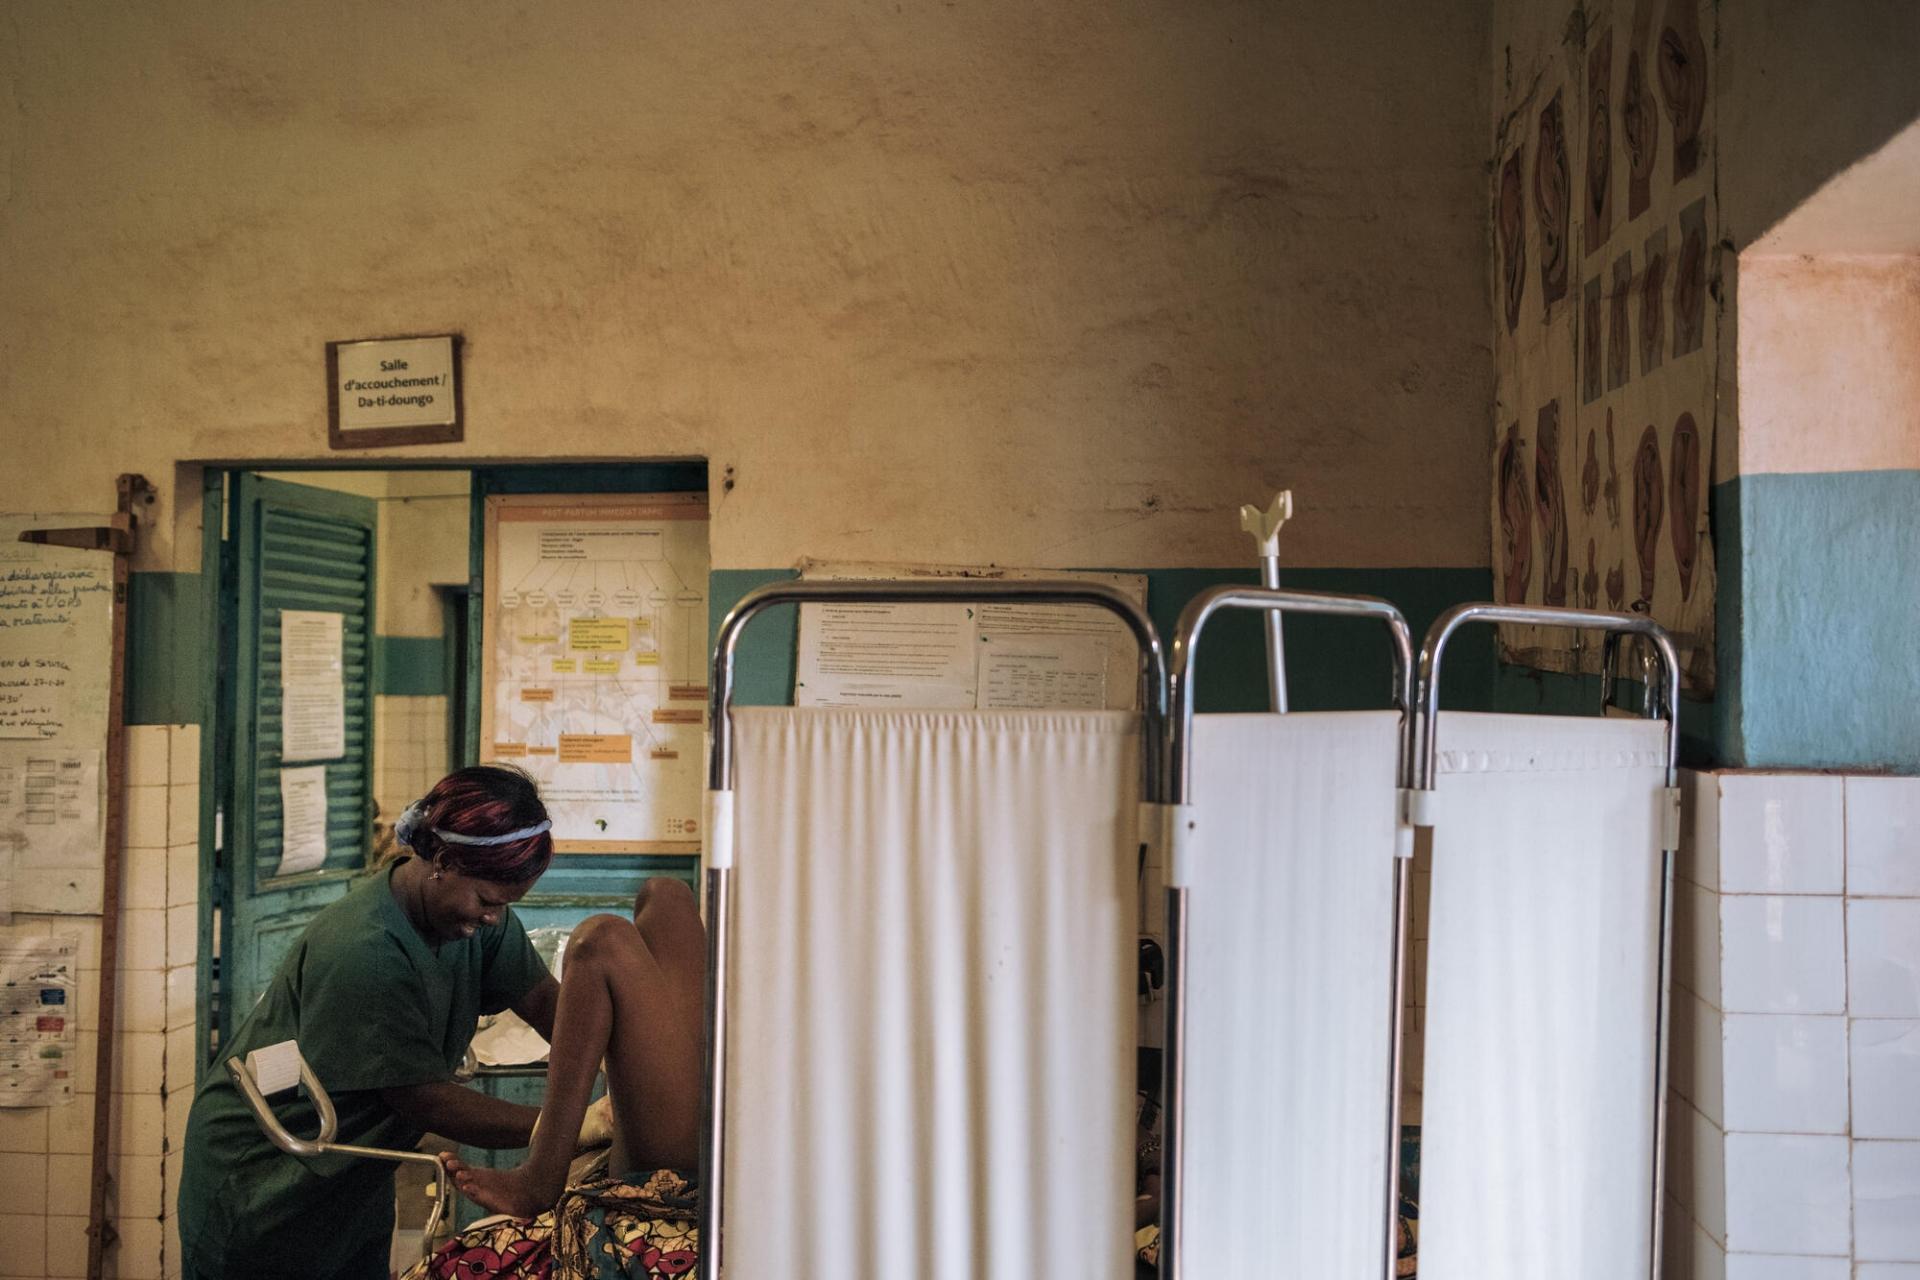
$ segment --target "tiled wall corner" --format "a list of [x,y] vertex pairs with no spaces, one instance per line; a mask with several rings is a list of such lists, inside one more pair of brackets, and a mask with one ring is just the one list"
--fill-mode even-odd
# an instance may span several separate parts
[[1726,1280],[1851,1280],[1852,1273],[1847,1259],[1839,1257],[1812,1257],[1785,1255],[1735,1254],[1727,1259]]
[[1793,895],[1840,895],[1844,885],[1844,779],[1830,775],[1759,773],[1727,773],[1719,775],[1722,805],[1719,818],[1721,891],[1732,894]]
[[1846,905],[1854,1257],[1861,1262],[1860,1280],[1920,1280],[1920,778],[1846,778]]
[[116,1068],[117,1244],[108,1257],[121,1280],[168,1280],[179,1273],[166,1267],[164,1241],[177,1190],[177,1161],[169,1157],[169,1112],[184,1111],[191,1098],[198,953],[200,739],[198,726],[137,726],[129,731],[130,778],[136,802],[130,804],[118,1035],[121,1061],[131,1064],[131,1070]]
[[1683,812],[1682,842],[1675,864],[1674,941],[1670,1028],[1665,1230],[1663,1248],[1665,1280],[1724,1280],[1726,1273],[1726,1157],[1724,1080],[1722,1076],[1721,937],[1719,874],[1719,793],[1716,775],[1683,770],[1681,777]]
[[375,701],[375,797],[382,825],[390,825],[400,812],[448,772],[449,748],[447,728],[448,700],[444,695],[377,695]]
[[[1787,1277],[1920,1280],[1920,779],[1779,773],[1724,773],[1717,780],[1721,1043],[1729,1280],[1783,1280]],[[1676,1064],[1706,1051],[1697,1024],[1703,1012],[1676,993],[1674,1047]],[[1676,960],[1676,984],[1684,988],[1705,962],[1703,947]],[[1702,913],[1681,897],[1677,937]]]
[[182,1275],[178,1237],[177,1203],[186,1115],[191,1102],[202,1048],[198,1041],[198,968],[200,961],[200,735],[199,726],[176,726],[171,729],[169,827],[166,857],[166,939],[163,1042],[158,1176],[162,1193],[159,1214],[149,1241],[144,1224],[141,1239],[131,1244],[142,1256],[154,1259],[157,1280],[175,1280]]
[[1847,1257],[1850,1250],[1850,1189],[1848,1140],[1843,1136],[1729,1132],[1727,1136],[1727,1241],[1730,1259],[1744,1253]]
[[1850,897],[1920,898],[1920,780],[1910,778],[1854,777],[1845,779],[1846,891]]
[[[112,1135],[116,1244],[107,1252],[105,1272],[122,1280],[170,1280],[180,1274],[177,1261],[169,1269],[163,1237],[177,1187],[177,1159],[169,1152],[169,1112],[184,1113],[192,1091],[197,951],[199,734],[196,726],[129,726],[127,818],[118,936]],[[0,1110],[0,1180],[10,1199],[0,1218],[0,1275],[76,1280],[86,1274],[101,975],[101,922],[98,916],[16,916],[17,927],[78,933],[81,953],[74,1007],[77,1028],[73,1099],[54,1107]]]
[[1722,1040],[1729,1277],[1846,1274],[1852,1252],[1845,915],[1845,782],[1840,777],[1820,774],[1726,773],[1718,774]]
[[1852,1133],[1857,1139],[1920,1140],[1920,1020],[1887,1018],[1853,1018],[1850,1025],[1851,1107]]

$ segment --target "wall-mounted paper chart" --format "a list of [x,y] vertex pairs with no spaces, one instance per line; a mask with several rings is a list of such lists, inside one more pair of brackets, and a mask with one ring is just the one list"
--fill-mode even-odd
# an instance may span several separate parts
[[[1088,605],[861,603],[804,605],[801,609],[794,700],[798,706],[874,706],[928,709],[1136,709],[1139,655],[1133,635],[1122,621],[1106,610]],[[939,579],[994,581],[1056,580],[1109,585],[1145,608],[1145,575],[1049,570],[870,564],[807,564],[801,575],[810,580]]]

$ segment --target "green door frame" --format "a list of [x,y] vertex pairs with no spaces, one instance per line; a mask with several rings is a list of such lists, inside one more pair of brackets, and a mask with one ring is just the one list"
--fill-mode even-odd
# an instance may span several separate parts
[[[708,490],[706,461],[491,463],[454,459],[416,460],[369,458],[314,461],[270,461],[204,467],[202,475],[202,616],[214,622],[213,633],[202,654],[200,722],[198,948],[196,970],[196,1086],[213,1062],[215,1026],[213,970],[214,910],[226,893],[228,870],[222,864],[226,814],[231,805],[231,738],[236,707],[232,673],[223,669],[225,654],[238,622],[227,588],[237,573],[233,544],[228,536],[231,482],[240,472],[413,471],[467,471],[472,478],[472,489],[465,698],[476,712],[480,695],[484,501],[490,494],[680,492]],[[605,897],[607,886],[583,882],[553,905],[576,901],[583,906]],[[478,759],[478,714],[468,715],[462,761]]]

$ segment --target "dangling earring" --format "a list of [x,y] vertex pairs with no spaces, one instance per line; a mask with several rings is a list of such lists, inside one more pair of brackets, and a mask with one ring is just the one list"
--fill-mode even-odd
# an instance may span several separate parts
[[429,878],[436,881],[442,879],[442,873],[440,869],[435,869]]

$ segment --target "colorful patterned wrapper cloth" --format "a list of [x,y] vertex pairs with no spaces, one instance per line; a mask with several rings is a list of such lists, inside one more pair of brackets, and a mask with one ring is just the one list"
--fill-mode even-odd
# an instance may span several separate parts
[[641,1179],[598,1178],[565,1191],[555,1209],[527,1220],[499,1220],[470,1227],[406,1273],[404,1280],[650,1280],[657,1278],[697,1279],[699,1194],[682,1176],[664,1169]]

